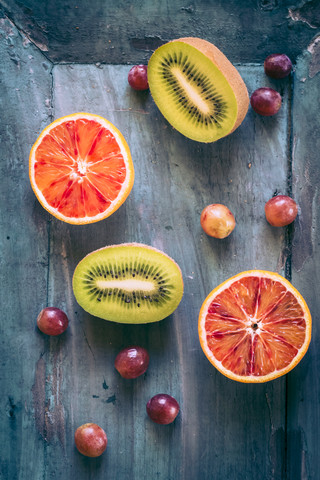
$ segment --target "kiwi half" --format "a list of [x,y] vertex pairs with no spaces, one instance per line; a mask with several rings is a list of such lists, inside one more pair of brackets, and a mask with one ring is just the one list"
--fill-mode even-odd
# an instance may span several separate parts
[[183,293],[183,281],[180,268],[168,255],[152,247],[137,243],[127,243],[118,245],[108,246],[90,253],[77,265],[73,277],[73,290],[77,301],[82,308],[93,315],[114,322],[135,324],[155,322],[163,319],[172,313],[180,303]]
[[173,127],[188,138],[201,142],[213,142],[233,132],[242,122],[247,112],[249,104],[249,98],[247,88],[238,71],[218,48],[206,41],[198,38],[189,37],[177,39],[163,45],[156,50],[151,57],[148,64],[148,79],[150,91],[155,102],[163,115]]

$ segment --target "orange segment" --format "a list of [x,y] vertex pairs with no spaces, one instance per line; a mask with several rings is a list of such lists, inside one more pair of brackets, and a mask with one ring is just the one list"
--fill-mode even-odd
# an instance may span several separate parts
[[273,335],[277,338],[287,342],[291,344],[298,349],[302,346],[305,338],[306,322],[304,318],[296,319],[281,320],[274,323],[270,322],[264,326],[264,331],[269,334]]
[[242,376],[246,376],[251,374],[251,367],[252,345],[252,338],[245,334],[243,334],[240,341],[236,343],[233,349],[226,354],[221,362],[225,369],[231,370],[237,375]]
[[84,119],[80,119],[75,122],[76,128],[76,138],[78,153],[81,158],[86,158],[89,153],[91,148],[95,141],[95,140],[100,132],[105,131],[101,127],[101,125],[94,120],[88,121]]
[[52,136],[50,135],[44,137],[42,141],[39,145],[36,151],[36,165],[42,165],[42,166],[47,164],[52,165],[54,164],[59,165],[67,165],[72,167],[73,161],[67,153],[64,148],[62,148]]
[[43,207],[56,217],[68,223],[79,224],[92,223],[106,218],[119,208],[131,191],[134,179],[134,170],[129,148],[120,131],[108,121],[100,116],[86,113],[77,113],[58,119],[47,127],[41,134],[32,148],[30,155],[30,179],[33,190]]
[[298,291],[283,277],[275,273],[256,270],[241,273],[231,278],[219,286],[210,293],[202,306],[199,317],[199,335],[201,347],[209,360],[218,370],[229,378],[243,382],[263,382],[271,380],[287,373],[299,362],[306,352],[311,338],[311,316],[306,303]]

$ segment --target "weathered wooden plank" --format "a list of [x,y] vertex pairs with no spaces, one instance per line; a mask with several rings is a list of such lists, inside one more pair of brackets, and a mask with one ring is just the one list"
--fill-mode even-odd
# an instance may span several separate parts
[[63,1],[41,2],[37,0],[11,1],[0,0],[0,4],[7,14],[54,62],[72,62],[91,63],[98,62],[117,64],[146,62],[154,49],[161,44],[172,39],[184,36],[198,36],[214,43],[228,55],[232,61],[245,63],[262,62],[268,54],[281,51],[287,54],[294,60],[305,47],[319,29],[320,7],[317,1],[288,0],[280,2],[273,0],[231,0],[224,2],[195,0],[191,3],[180,0],[168,2],[149,0],[134,2],[128,0],[119,2],[100,0],[89,2],[85,0],[69,3]]
[[295,224],[292,257],[292,280],[307,301],[313,318],[313,326],[312,339],[308,352],[300,364],[288,375],[288,479],[311,479],[319,477],[320,461],[318,451],[318,441],[320,425],[319,396],[320,385],[319,380],[319,313],[320,309],[319,292],[320,276],[319,278],[320,251],[319,247],[320,229],[319,215],[320,209],[320,186],[319,154],[320,148],[319,131],[320,125],[318,108],[320,96],[319,37],[308,47],[308,51],[298,59],[295,76],[293,106],[293,151],[292,155],[293,169],[293,195],[300,207],[299,215]]
[[[48,371],[52,373],[47,386],[47,395],[53,398],[50,411],[53,421],[44,474],[47,479],[52,473],[80,478],[129,479],[147,478],[172,479],[251,478],[282,479],[285,467],[285,378],[265,385],[243,385],[226,379],[209,364],[200,349],[197,332],[197,317],[202,302],[209,291],[229,276],[245,269],[261,268],[283,272],[285,257],[285,237],[283,229],[272,229],[264,220],[264,204],[276,191],[285,193],[287,186],[289,80],[281,83],[284,105],[276,118],[261,118],[250,110],[244,123],[232,136],[210,145],[201,145],[188,140],[172,129],[159,113],[149,94],[133,92],[127,84],[128,66],[54,66],[54,94],[53,105],[55,118],[78,111],[87,111],[105,116],[121,130],[130,145],[136,171],[135,185],[126,203],[109,219],[92,225],[77,227],[52,220],[50,237],[49,302],[66,310],[70,318],[70,330],[63,338],[50,341],[50,356],[46,358]],[[126,241],[139,241],[163,249],[181,265],[185,282],[185,293],[182,303],[172,316],[158,324],[143,326],[123,326],[92,318],[76,305],[72,292],[71,277],[77,262],[91,250],[107,245]],[[199,220],[202,207],[212,202],[226,203],[236,215],[237,227],[231,236],[223,241],[207,238],[201,230]],[[95,463],[74,451],[73,434],[76,426],[94,420],[106,429],[109,440],[108,452]],[[141,344],[149,350],[151,358],[149,370],[144,377],[132,382],[121,380],[113,366],[115,355],[124,346],[133,343]],[[181,414],[173,425],[162,428],[150,422],[145,413],[145,403],[153,395],[162,391],[174,395],[181,404]],[[240,68],[250,90],[269,84],[260,65]]]
[[43,363],[41,359],[46,349],[46,340],[36,331],[35,324],[38,310],[46,305],[47,289],[48,241],[47,226],[48,216],[43,212],[31,190],[28,174],[28,159],[31,146],[39,132],[50,119],[51,73],[51,65],[27,39],[19,33],[12,23],[4,18],[0,18],[0,41],[1,113],[0,126],[1,148],[0,167],[1,171],[0,200],[1,209],[0,216],[0,256],[1,352],[1,390],[0,405],[1,417],[0,442],[1,446],[0,477],[5,480],[26,480],[32,478],[41,478],[45,459],[45,444],[36,427],[37,409],[39,402],[46,401],[44,397],[40,398],[39,394],[44,390],[45,383],[38,385],[36,373]]

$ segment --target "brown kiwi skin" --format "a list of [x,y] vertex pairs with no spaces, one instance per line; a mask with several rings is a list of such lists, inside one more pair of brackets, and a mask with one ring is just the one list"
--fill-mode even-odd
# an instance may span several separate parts
[[238,128],[246,116],[249,106],[249,95],[245,83],[237,70],[224,54],[213,44],[205,40],[195,37],[183,37],[171,41],[174,42],[182,42],[190,45],[196,48],[213,62],[222,72],[232,88],[236,97],[238,106],[237,119],[232,129],[228,134],[228,135]]

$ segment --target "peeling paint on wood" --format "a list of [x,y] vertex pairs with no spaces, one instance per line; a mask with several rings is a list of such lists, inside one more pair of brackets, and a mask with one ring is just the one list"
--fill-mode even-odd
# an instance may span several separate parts
[[45,416],[46,394],[46,366],[45,361],[42,355],[37,362],[35,370],[35,376],[34,383],[31,390],[33,396],[34,414],[36,426],[38,431],[45,441],[47,438]]
[[309,74],[310,78],[313,78],[316,74],[320,72],[320,35],[319,35],[311,42],[307,49],[307,50],[311,55],[311,60],[309,66]]
[[298,22],[302,22],[306,24],[311,28],[315,29],[320,27],[320,5],[318,0],[305,0],[296,7],[292,7],[288,9],[289,16],[293,21]]

